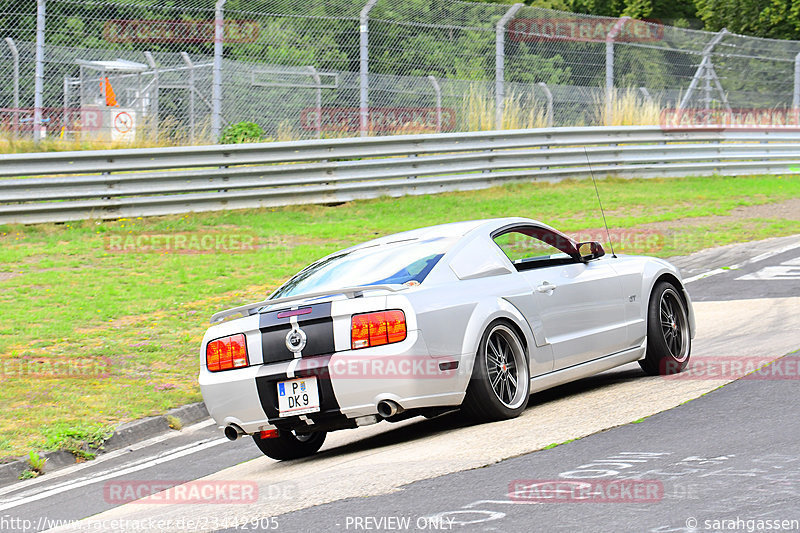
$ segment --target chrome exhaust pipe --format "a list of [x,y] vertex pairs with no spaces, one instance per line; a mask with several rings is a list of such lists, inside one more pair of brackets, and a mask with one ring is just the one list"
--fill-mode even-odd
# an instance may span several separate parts
[[245,433],[241,429],[233,425],[229,425],[224,428],[224,433],[225,437],[231,441],[235,441]]
[[391,400],[384,400],[379,402],[377,406],[378,414],[383,418],[389,418],[403,412],[405,410],[395,402]]

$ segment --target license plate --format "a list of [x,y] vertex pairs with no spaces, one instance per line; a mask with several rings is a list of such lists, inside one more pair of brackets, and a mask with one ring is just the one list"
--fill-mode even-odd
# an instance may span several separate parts
[[278,400],[279,416],[283,417],[316,412],[320,411],[320,405],[317,381],[317,377],[308,377],[279,382],[277,385],[278,391]]

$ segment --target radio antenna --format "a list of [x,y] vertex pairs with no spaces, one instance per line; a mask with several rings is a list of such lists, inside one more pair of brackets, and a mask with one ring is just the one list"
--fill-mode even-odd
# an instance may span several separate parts
[[589,169],[591,178],[595,189],[597,198],[607,235],[612,257],[616,258],[617,257],[614,252],[613,245],[610,234],[599,193],[595,178],[594,177],[593,172],[587,150],[584,145],[584,152],[587,160],[587,164]]

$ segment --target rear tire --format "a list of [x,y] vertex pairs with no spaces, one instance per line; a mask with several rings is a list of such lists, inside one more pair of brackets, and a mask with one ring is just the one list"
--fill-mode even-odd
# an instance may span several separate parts
[[688,365],[691,348],[691,340],[688,317],[686,306],[679,293],[679,289],[667,282],[659,282],[653,289],[648,308],[647,333],[647,349],[645,359],[638,361],[641,367],[648,375],[668,375],[680,372]]
[[476,357],[471,378],[462,408],[469,417],[482,421],[504,420],[517,417],[523,412],[527,404],[530,388],[528,363],[523,346],[516,332],[506,322],[498,321],[491,324],[482,336]]
[[267,456],[273,459],[280,460],[288,460],[301,458],[313,455],[320,449],[324,442],[326,437],[326,432],[321,431],[303,435],[297,435],[292,431],[285,431],[281,430],[278,437],[265,439],[260,438],[259,434],[254,434],[253,439],[260,450]]

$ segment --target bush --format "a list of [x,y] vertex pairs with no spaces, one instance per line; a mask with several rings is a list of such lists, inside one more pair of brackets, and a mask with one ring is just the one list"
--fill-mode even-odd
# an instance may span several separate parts
[[264,132],[260,126],[256,123],[243,121],[229,126],[223,132],[220,141],[223,144],[234,144],[250,142],[257,142],[262,139]]

